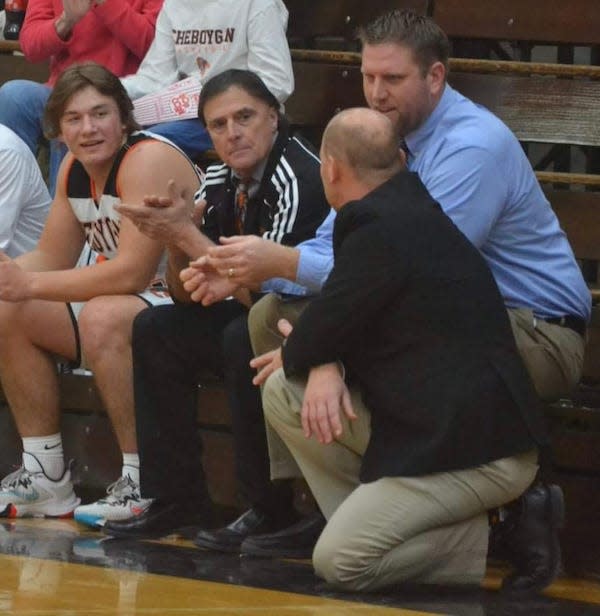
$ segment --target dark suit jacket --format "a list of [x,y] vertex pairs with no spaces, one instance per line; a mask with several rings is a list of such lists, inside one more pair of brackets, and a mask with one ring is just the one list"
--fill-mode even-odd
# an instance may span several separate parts
[[335,265],[319,297],[302,314],[283,350],[284,368],[287,375],[306,374],[311,367],[341,358],[372,414],[372,436],[362,464],[361,481],[371,481],[383,476],[413,476],[456,469],[469,468],[531,449],[547,440],[538,401],[515,345],[506,310],[495,283],[481,255],[440,209],[415,174],[403,171],[359,201],[347,203],[338,214],[333,231]]

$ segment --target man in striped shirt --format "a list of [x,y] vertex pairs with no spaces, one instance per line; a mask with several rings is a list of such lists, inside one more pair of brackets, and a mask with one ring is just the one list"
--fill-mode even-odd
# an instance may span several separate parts
[[[294,245],[312,237],[329,211],[319,175],[319,158],[299,139],[290,135],[286,120],[279,113],[279,104],[258,76],[248,71],[228,70],[205,83],[199,113],[224,164],[209,167],[196,199],[205,206],[202,232],[192,223],[185,201],[171,184],[171,199],[149,199],[144,206],[121,206],[119,211],[129,217],[149,236],[162,239],[169,248],[170,289],[176,305],[144,312],[134,323],[133,336],[134,378],[138,443],[140,453],[142,494],[153,501],[143,512],[126,520],[107,522],[103,530],[117,536],[147,537],[164,535],[188,523],[210,524],[210,503],[201,466],[202,447],[197,437],[197,381],[205,370],[223,372],[232,413],[238,475],[242,494],[252,507],[238,523],[263,533],[288,526],[295,518],[291,488],[287,483],[280,487],[271,484],[260,392],[252,383],[253,372],[248,363],[253,356],[247,328],[248,309],[259,295],[260,288],[239,288],[231,297],[207,307],[192,302],[178,274],[224,236],[255,235],[286,245]],[[235,268],[229,268],[228,277],[235,281]]]

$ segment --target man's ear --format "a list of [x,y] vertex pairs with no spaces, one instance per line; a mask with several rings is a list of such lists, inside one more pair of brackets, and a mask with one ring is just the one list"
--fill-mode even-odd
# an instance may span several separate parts
[[324,166],[323,166],[326,179],[328,184],[333,184],[339,179],[340,175],[340,168],[339,161],[329,154],[324,155]]
[[277,112],[273,109],[270,109],[270,115],[269,119],[270,121],[273,134],[277,131],[278,125],[278,121],[279,117]]
[[441,95],[446,79],[446,70],[444,64],[438,61],[433,63],[429,69],[427,77],[431,94],[436,97]]

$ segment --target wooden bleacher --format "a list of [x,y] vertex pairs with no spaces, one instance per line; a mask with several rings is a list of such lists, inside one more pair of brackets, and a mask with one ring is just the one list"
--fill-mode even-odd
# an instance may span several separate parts
[[[590,59],[596,58],[600,39],[600,17],[596,0],[574,0],[568,3],[551,0],[506,0],[502,3],[480,0],[410,0],[406,2],[345,0],[311,3],[301,0],[286,0],[290,13],[289,33],[297,88],[285,107],[289,118],[317,144],[325,124],[339,109],[364,104],[354,28],[385,10],[407,6],[434,17],[463,52],[465,40],[486,43],[470,48],[485,51],[484,57],[453,57],[450,62],[450,84],[474,100],[488,107],[506,122],[526,148],[538,177],[580,261],[594,299],[599,302],[600,222],[600,66],[532,62],[536,45],[555,46],[563,52],[556,55],[572,59],[574,47],[588,47]],[[554,467],[552,476],[565,490],[567,505],[567,525],[563,533],[565,564],[569,573],[598,575],[600,540],[597,530],[600,508],[600,301],[591,322],[582,386],[568,399],[547,408],[553,436]],[[82,486],[102,487],[115,478],[120,458],[100,400],[89,376],[66,375],[63,380],[63,404],[67,452],[79,461],[75,477]],[[230,505],[236,503],[228,414],[219,382],[207,382],[200,388],[199,424],[205,441],[205,461],[211,490],[217,502]],[[28,65],[0,42],[0,82],[19,76],[31,78],[37,68]],[[7,412],[0,415],[6,460],[17,461],[18,445]]]
[[354,51],[359,49],[354,35],[358,26],[371,20],[391,7],[402,9],[412,9],[422,14],[429,14],[431,0],[397,0],[393,3],[388,0],[354,0],[310,2],[303,0],[284,0],[289,12],[287,36],[291,48]]
[[33,64],[28,62],[21,53],[19,45],[17,41],[10,41],[0,40],[0,85],[6,81],[17,79],[28,79],[40,82],[45,82],[48,77],[48,64],[44,62]]
[[505,0],[501,2],[465,0],[435,0],[432,16],[450,38],[483,39],[502,41],[527,41],[527,42],[578,45],[600,44],[600,15],[594,0],[528,0]]

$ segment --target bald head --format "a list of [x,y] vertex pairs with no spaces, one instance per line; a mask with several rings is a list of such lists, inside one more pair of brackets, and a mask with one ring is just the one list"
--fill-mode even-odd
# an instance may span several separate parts
[[323,134],[322,149],[324,155],[328,155],[346,165],[351,169],[357,179],[370,185],[378,185],[386,181],[402,169],[397,133],[389,119],[381,113],[367,108],[351,108],[339,112],[328,124]]

